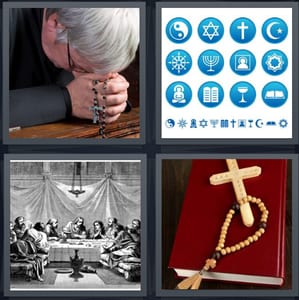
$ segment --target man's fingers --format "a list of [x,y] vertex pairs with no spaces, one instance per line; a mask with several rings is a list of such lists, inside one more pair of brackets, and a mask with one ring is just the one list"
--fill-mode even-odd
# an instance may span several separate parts
[[105,83],[102,83],[103,94],[107,95],[112,94],[117,94],[127,90],[129,86],[129,83],[126,81],[108,81],[106,84],[106,88],[103,87],[105,87]]
[[93,119],[94,115],[93,109],[95,105],[101,106],[105,106],[105,122],[110,123],[117,120],[126,107],[126,101],[128,98],[128,93],[127,91],[129,84],[124,77],[116,73],[111,76],[109,80],[103,81],[99,74],[84,74],[75,78],[67,87],[71,97],[72,105],[72,114],[77,117],[85,119],[86,118]]
[[111,80],[122,81],[126,81],[126,79],[121,75],[117,73],[111,73],[103,75],[94,73],[84,73],[84,74],[73,71],[74,72],[72,72],[75,77],[80,77],[88,79],[92,81],[93,80],[97,80],[101,82],[102,82],[106,80],[113,81]]
[[111,106],[120,105],[127,101],[128,96],[127,92],[121,92],[123,93],[108,95],[98,95],[98,101],[100,105]]
[[[121,83],[113,84],[114,85],[107,84],[106,86],[101,84],[96,86],[91,86],[90,89],[92,92],[95,88],[97,94],[103,96],[107,96],[105,97],[127,94],[128,84],[124,82]],[[112,98],[115,99],[115,98],[116,97]]]
[[118,115],[124,111],[126,106],[126,102],[123,103],[119,105],[111,106],[107,106],[105,110],[106,114],[106,115],[111,117],[117,115]]

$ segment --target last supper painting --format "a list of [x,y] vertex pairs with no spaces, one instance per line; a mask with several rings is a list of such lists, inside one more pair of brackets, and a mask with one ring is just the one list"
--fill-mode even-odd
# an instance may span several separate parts
[[35,290],[57,291],[61,290],[122,291],[140,291],[141,287],[142,252],[141,247],[142,226],[141,213],[141,160],[9,160],[9,205],[6,228],[7,245],[9,235],[9,247],[7,260],[10,270],[10,291]]

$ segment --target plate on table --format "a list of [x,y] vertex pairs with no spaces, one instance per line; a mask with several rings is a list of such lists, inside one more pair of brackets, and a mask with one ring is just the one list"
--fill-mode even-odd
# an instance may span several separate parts
[[58,273],[72,273],[73,271],[73,269],[71,268],[58,268],[60,269],[56,269],[55,272]]

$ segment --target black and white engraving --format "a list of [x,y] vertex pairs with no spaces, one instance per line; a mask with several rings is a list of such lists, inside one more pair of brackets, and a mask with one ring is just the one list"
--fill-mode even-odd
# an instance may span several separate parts
[[64,160],[10,160],[10,290],[140,290],[141,264],[141,177],[140,173],[141,165],[140,160],[88,160],[84,161]]

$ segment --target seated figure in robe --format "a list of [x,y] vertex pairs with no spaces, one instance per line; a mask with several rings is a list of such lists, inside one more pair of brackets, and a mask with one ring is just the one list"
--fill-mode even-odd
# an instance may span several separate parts
[[43,254],[48,254],[50,247],[47,241],[47,237],[43,230],[42,224],[39,222],[35,224],[34,228],[30,228],[26,230],[22,238],[18,240],[10,245],[10,250],[11,254],[10,256],[11,262],[24,262],[29,263],[32,265],[34,273],[38,281],[43,281],[42,275],[44,274],[44,261]]
[[86,239],[87,235],[86,232],[86,228],[84,224],[84,220],[82,217],[78,217],[71,221],[63,228],[63,235],[68,239]]
[[118,265],[119,262],[123,260],[131,257],[140,258],[140,220],[134,219],[131,224],[130,224],[125,228],[121,227],[123,226],[118,226],[119,230],[118,234],[114,241],[113,245],[105,249],[104,253],[101,254],[100,260],[103,264],[108,265],[111,269]]
[[15,241],[16,243],[17,237],[16,232],[14,230],[14,225],[12,221],[10,221],[10,244],[14,243]]
[[114,240],[118,232],[117,228],[118,222],[117,218],[111,217],[108,218],[107,226],[105,228],[105,237],[108,239],[112,239]]
[[95,220],[93,223],[93,227],[88,230],[87,234],[87,238],[90,239],[101,239],[105,238],[105,232],[103,222],[99,221],[100,220]]
[[21,239],[23,236],[26,229],[25,218],[23,216],[19,216],[15,219],[15,223],[13,229],[15,233],[16,233],[17,239]]
[[45,226],[45,233],[47,234],[48,240],[59,240],[60,238],[60,236],[57,230],[58,228],[58,220],[54,218],[50,218]]

